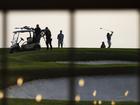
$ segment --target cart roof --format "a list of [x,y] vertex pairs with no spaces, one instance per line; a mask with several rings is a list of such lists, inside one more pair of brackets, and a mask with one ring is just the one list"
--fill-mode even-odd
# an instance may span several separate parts
[[13,32],[14,33],[19,33],[30,32],[34,32],[34,30],[18,30]]

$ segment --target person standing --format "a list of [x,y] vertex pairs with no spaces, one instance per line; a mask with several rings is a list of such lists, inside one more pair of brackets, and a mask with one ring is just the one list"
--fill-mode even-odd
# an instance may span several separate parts
[[63,48],[63,44],[64,34],[63,35],[62,30],[60,30],[60,32],[57,37],[58,41],[58,47],[59,49],[61,45],[61,48]]
[[49,45],[51,50],[52,50],[52,43],[51,32],[47,26],[45,29],[46,41],[46,45],[48,50],[49,49]]
[[107,33],[106,37],[107,37],[108,48],[112,47],[111,46],[111,38],[113,34],[113,31],[110,32],[112,33]]
[[39,24],[37,24],[35,30],[35,37],[33,39],[35,43],[40,43],[41,34],[41,30],[39,26]]

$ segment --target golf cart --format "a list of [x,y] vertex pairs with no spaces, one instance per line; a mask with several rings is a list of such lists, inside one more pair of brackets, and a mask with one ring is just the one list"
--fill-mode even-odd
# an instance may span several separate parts
[[[11,42],[12,44],[10,49],[10,53],[21,51],[36,50],[41,48],[40,44],[34,41],[34,38],[33,38],[35,34],[35,30],[32,28],[30,28],[27,26],[19,28],[15,28],[17,29],[19,29],[13,32],[14,33],[13,38]],[[24,42],[24,37],[26,39]],[[20,43],[23,42],[22,44]],[[23,37],[20,37],[21,36]]]

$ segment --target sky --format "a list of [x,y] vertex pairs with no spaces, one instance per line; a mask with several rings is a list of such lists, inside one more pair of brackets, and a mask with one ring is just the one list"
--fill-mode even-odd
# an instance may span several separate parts
[[[77,10],[74,14],[74,20],[75,24],[74,29],[75,29],[74,36],[74,45],[75,47],[96,48],[100,48],[101,42],[104,41],[107,47],[106,33],[109,32],[99,28],[102,28],[110,30],[114,32],[113,36],[112,37],[112,48],[139,48],[139,12],[136,10]],[[51,31],[53,40],[52,43],[53,47],[57,47],[57,34],[58,36],[60,30],[63,30],[64,36],[64,47],[70,47],[70,18],[71,15],[69,11],[62,11],[54,10],[46,11],[48,10],[44,11],[9,11],[7,15],[7,31],[7,47],[10,47],[13,33],[16,30],[15,27],[29,26],[34,27],[38,24],[40,25],[41,29],[44,29],[45,27],[49,27]],[[43,37],[41,40],[41,45],[42,47],[46,47]],[[2,25],[1,15],[2,16],[1,12],[0,11],[0,25]],[[0,40],[2,36],[2,29],[0,29]],[[21,35],[22,38],[26,35]],[[2,45],[0,42],[0,48]]]
[[[53,47],[57,47],[58,46],[57,43],[58,43],[57,38],[58,33],[59,35],[60,30],[62,30],[65,36],[64,37],[64,41],[65,39],[64,45],[65,47],[69,47],[70,43],[69,40],[70,32],[69,27],[70,29],[70,16],[69,12],[65,11],[21,11],[10,11],[8,14],[8,45],[9,47],[11,43],[10,42],[12,39],[13,31],[15,31],[15,27],[17,27],[30,26],[35,28],[38,23],[41,29],[45,29],[45,27],[48,27],[50,30],[52,34],[52,43]],[[41,41],[41,45],[42,47],[46,47],[44,39],[42,37]],[[21,37],[25,37],[23,36],[21,35]],[[26,34],[25,36],[27,37]]]
[[76,38],[75,45],[78,47],[82,47],[80,46],[87,47],[100,47],[102,41],[104,41],[107,46],[106,34],[108,31],[103,30],[99,29],[102,28],[113,31],[114,33],[112,36],[112,48],[136,48],[140,46],[138,46],[139,40],[138,41],[139,31],[139,16],[137,11],[133,10],[121,10],[107,11],[103,10],[105,11],[77,11],[76,14],[75,18],[76,24]]

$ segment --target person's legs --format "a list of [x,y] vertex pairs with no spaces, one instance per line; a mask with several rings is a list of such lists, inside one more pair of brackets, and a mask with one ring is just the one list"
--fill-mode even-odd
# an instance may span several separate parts
[[63,42],[61,42],[61,48],[63,48]]
[[52,44],[50,40],[50,47],[52,50]]
[[40,36],[38,36],[40,35],[36,36],[36,42],[40,44]]
[[111,42],[112,41],[108,40],[108,48],[112,47],[111,46]]
[[48,50],[49,48],[48,41],[46,39],[46,44]]
[[58,40],[58,48],[60,48],[60,42]]
[[109,44],[109,49],[111,46],[111,41]]
[[39,36],[38,42],[40,43],[41,36],[40,38]]

